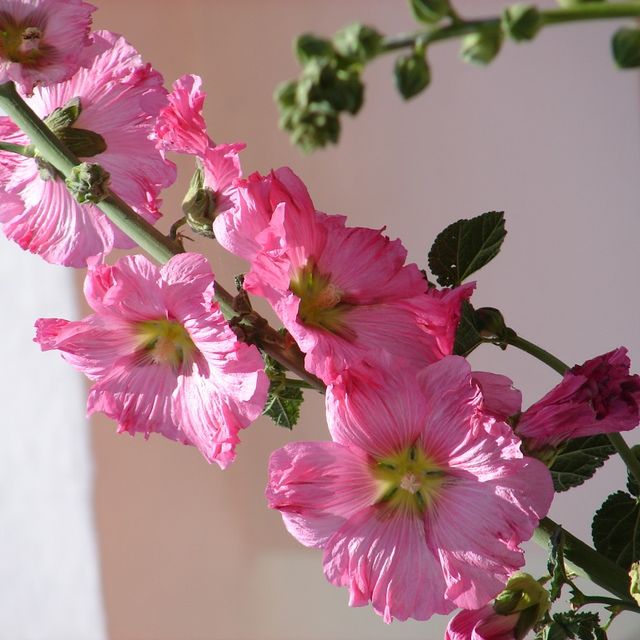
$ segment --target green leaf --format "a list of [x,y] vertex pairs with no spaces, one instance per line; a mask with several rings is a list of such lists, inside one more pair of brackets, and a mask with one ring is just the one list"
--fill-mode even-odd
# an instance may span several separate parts
[[303,396],[302,389],[281,384],[278,384],[269,392],[263,413],[268,416],[278,425],[291,430],[299,420],[300,410],[300,406],[303,401]]
[[592,535],[596,550],[615,562],[626,570],[630,568],[631,564],[640,559],[640,507],[637,499],[622,491],[619,491],[610,495],[595,515],[592,524]]
[[498,253],[506,234],[504,216],[503,212],[488,212],[474,218],[460,220],[450,225],[437,236],[428,254],[428,261],[429,267],[441,286],[456,286],[493,259]]
[[593,476],[596,471],[616,451],[606,435],[599,434],[594,436],[569,440],[556,456],[550,468],[555,491],[562,492],[580,485]]
[[612,50],[613,56],[618,67],[623,69],[630,68],[634,68],[640,66],[640,29],[634,28],[623,27],[616,32],[612,39]]
[[461,314],[456,333],[453,351],[455,355],[467,356],[478,346],[483,342],[475,323],[475,311],[471,303],[465,300],[462,304],[461,309]]
[[405,100],[407,100],[421,93],[430,83],[430,70],[424,54],[420,52],[415,52],[411,54],[399,57],[396,62],[394,71],[397,89]]
[[607,640],[606,632],[600,627],[600,622],[598,614],[594,613],[569,611],[555,614],[551,623],[535,637],[544,640]]

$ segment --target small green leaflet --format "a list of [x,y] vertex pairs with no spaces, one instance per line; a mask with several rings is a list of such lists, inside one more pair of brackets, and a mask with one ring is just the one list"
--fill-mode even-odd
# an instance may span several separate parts
[[472,274],[487,264],[498,254],[506,234],[504,216],[503,212],[486,212],[474,218],[460,220],[450,225],[437,236],[428,254],[428,262],[430,270],[436,277],[439,284],[446,287],[459,285]]
[[610,495],[595,514],[592,525],[592,536],[596,550],[604,555],[626,570],[630,568],[631,564],[640,559],[640,507],[638,503],[638,499],[621,490]]
[[605,435],[597,435],[589,437],[573,439],[569,441],[556,457],[550,469],[552,475],[555,492],[562,492],[580,485],[593,476],[595,472],[616,450]]
[[263,414],[268,416],[279,426],[290,429],[298,422],[300,413],[300,406],[303,401],[303,394],[302,389],[295,387],[288,386],[284,384],[273,385],[268,395]]
[[536,640],[607,640],[607,634],[600,626],[599,616],[595,613],[577,612],[569,611],[555,614],[551,623],[539,632],[536,636]]

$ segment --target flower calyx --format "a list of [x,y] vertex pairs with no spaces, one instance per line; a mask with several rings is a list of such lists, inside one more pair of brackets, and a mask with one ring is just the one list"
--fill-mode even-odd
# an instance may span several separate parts
[[107,147],[106,141],[100,134],[86,129],[78,128],[73,126],[78,119],[82,111],[81,103],[79,97],[73,97],[64,106],[54,109],[44,120],[46,125],[67,148],[77,156],[83,158],[94,157],[106,151]]
[[92,163],[83,163],[74,166],[69,175],[65,180],[65,184],[78,203],[83,204],[97,204],[106,198],[109,194],[110,174],[98,164]]

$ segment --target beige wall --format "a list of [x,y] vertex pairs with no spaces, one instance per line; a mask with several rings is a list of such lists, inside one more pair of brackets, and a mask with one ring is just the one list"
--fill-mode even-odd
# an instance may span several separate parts
[[[124,33],[170,81],[187,72],[202,75],[209,94],[206,115],[211,135],[219,142],[245,140],[249,146],[242,159],[246,172],[289,164],[305,179],[319,209],[348,214],[351,224],[387,227],[389,235],[404,239],[412,259],[424,266],[426,250],[439,230],[456,219],[492,209],[506,209],[509,235],[502,255],[479,276],[477,303],[501,307],[512,326],[572,363],[625,343],[640,359],[639,306],[635,276],[640,268],[639,145],[637,74],[615,72],[608,53],[609,26],[584,25],[545,32],[534,45],[510,46],[490,69],[471,68],[458,63],[455,45],[439,45],[432,55],[433,85],[426,94],[405,106],[394,92],[389,58],[367,70],[368,104],[356,120],[345,119],[342,145],[310,157],[301,157],[276,128],[277,116],[270,97],[275,84],[297,73],[289,45],[296,34],[311,29],[328,34],[351,20],[364,19],[390,33],[412,27],[402,0],[226,0],[95,0],[97,25]],[[269,451],[292,439],[327,439],[321,400],[312,396],[305,405],[300,426],[291,434],[262,419],[244,434],[236,463],[224,473],[204,462],[196,451],[156,438],[147,441],[116,435],[114,425],[97,419],[93,432],[97,467],[96,503],[108,624],[112,639],[265,639],[440,638],[446,621],[385,625],[369,610],[348,610],[346,593],[325,583],[319,553],[304,549],[284,531],[278,515],[267,510],[263,497]],[[511,374],[532,401],[556,381],[553,374],[520,354],[485,348],[474,359],[475,365]],[[575,492],[553,507],[560,520],[572,509],[581,522],[572,527],[587,538],[589,513],[623,479],[620,467],[613,466],[590,490]],[[241,264],[223,255],[213,242],[195,245],[209,256],[220,279],[228,285]],[[178,212],[179,188],[166,199],[167,225]],[[467,0],[462,7],[493,11],[504,2]],[[617,638],[631,640],[638,635],[619,626]],[[184,162],[183,186],[191,169]]]

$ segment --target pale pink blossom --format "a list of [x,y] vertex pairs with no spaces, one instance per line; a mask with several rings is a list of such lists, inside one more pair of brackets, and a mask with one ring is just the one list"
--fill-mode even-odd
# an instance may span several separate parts
[[49,85],[69,79],[79,68],[82,62],[83,49],[91,43],[90,34],[91,14],[97,8],[82,0],[3,0],[0,6],[0,83],[15,81],[25,93],[30,94],[35,85]]
[[351,607],[369,603],[386,620],[427,619],[435,613],[449,613],[454,607],[481,608],[500,591],[510,575],[525,562],[519,544],[530,538],[539,520],[547,513],[554,492],[549,472],[540,461],[522,456],[519,440],[510,427],[482,409],[482,395],[465,359],[452,355],[416,373],[391,362],[368,377],[345,372],[327,391],[327,415],[333,442],[302,442],[290,444],[272,453],[267,491],[268,505],[281,511],[287,530],[303,544],[324,549],[324,573],[331,583],[349,588]]
[[203,155],[208,148],[216,145],[207,134],[206,126],[202,113],[204,102],[206,95],[202,90],[202,79],[196,75],[186,75],[176,80],[168,97],[168,105],[161,110],[154,128],[152,138],[156,140],[159,148],[176,152],[195,155]]
[[516,613],[504,616],[496,613],[490,604],[476,610],[462,610],[455,616],[450,621],[445,634],[445,640],[522,640],[516,636],[515,631],[520,615]]
[[305,355],[306,369],[329,384],[347,367],[354,367],[365,361],[374,362],[383,351],[406,359],[408,366],[422,367],[451,353],[462,299],[470,297],[474,284],[440,292],[431,288],[415,264],[405,264],[407,253],[399,240],[392,241],[379,230],[346,226],[344,216],[330,216],[316,211],[304,185],[290,169],[283,168],[265,177],[253,176],[238,185],[240,203],[238,209],[219,216],[214,223],[215,235],[227,249],[251,261],[251,269],[245,279],[246,291],[266,297]]
[[517,425],[517,432],[526,443],[529,450],[537,450],[549,446],[554,447],[568,439],[629,430],[637,426],[640,420],[640,376],[629,373],[630,363],[626,348],[622,347],[575,366],[565,374],[562,381],[541,399],[523,413]]
[[[69,144],[83,160],[99,163],[110,173],[112,190],[151,223],[159,218],[159,192],[175,180],[175,166],[167,161],[148,138],[156,115],[166,103],[166,92],[162,85],[162,77],[143,62],[137,52],[122,38],[108,32],[95,32],[93,44],[85,49],[85,58],[90,68],[82,68],[69,80],[51,87],[37,87],[27,102],[42,119],[79,97],[81,112],[67,133],[83,139],[77,148]],[[135,243],[110,223],[96,206],[78,204],[70,194],[60,176],[53,168],[38,160],[0,151],[0,202],[9,201],[13,205],[0,210],[0,222],[6,235],[22,247],[53,263],[79,267],[85,266],[89,257],[108,253],[114,248],[131,248]],[[3,140],[26,145],[29,140],[6,118],[0,118],[0,134]],[[99,135],[101,142],[82,129]],[[22,207],[16,207],[17,197],[22,201]]]
[[520,413],[522,402],[522,395],[520,391],[513,386],[513,382],[507,377],[503,375],[490,372],[473,372],[473,378],[480,388],[483,396],[483,408],[487,413],[492,413],[501,420],[505,420]]
[[113,266],[90,267],[85,283],[85,296],[95,313],[78,322],[55,319],[40,319],[37,323],[37,341],[44,350],[59,349],[66,360],[94,381],[88,400],[88,413],[102,412],[118,422],[120,431],[163,434],[167,438],[196,446],[206,459],[224,468],[234,459],[239,430],[247,426],[261,414],[266,398],[268,384],[260,354],[255,347],[239,342],[213,299],[214,278],[204,256],[188,252],[174,257],[160,269],[140,255],[124,257]]

